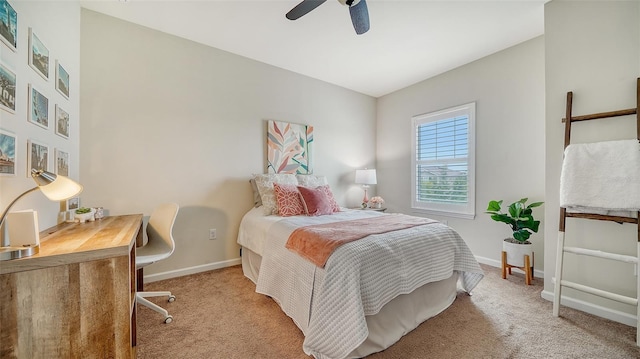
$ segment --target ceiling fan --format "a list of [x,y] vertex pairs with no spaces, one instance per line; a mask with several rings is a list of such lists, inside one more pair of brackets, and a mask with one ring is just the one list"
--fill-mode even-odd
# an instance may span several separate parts
[[[366,33],[370,27],[368,11],[366,0],[337,0],[342,4],[348,6],[352,22],[355,30],[358,35]],[[286,19],[295,20],[305,15],[326,1],[327,0],[303,0],[286,14]]]

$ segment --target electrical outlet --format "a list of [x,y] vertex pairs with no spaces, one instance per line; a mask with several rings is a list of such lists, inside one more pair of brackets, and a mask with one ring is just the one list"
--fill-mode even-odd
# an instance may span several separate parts
[[217,238],[217,235],[216,230],[217,229],[213,228],[211,230],[210,228],[209,239],[212,240],[213,240]]

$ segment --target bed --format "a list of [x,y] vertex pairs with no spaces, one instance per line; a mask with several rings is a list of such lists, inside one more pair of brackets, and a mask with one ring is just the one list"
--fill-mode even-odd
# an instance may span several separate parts
[[289,237],[296,229],[339,222],[366,220],[379,216],[395,216],[374,211],[340,209],[330,215],[309,216],[305,215],[284,216],[271,214],[260,205],[244,215],[238,233],[238,242],[242,248],[242,267],[244,275],[256,284],[256,292],[272,297],[305,335],[302,351],[318,359],[333,358],[360,358],[386,349],[425,320],[442,312],[452,304],[459,288],[469,293],[484,276],[481,268],[460,236],[448,226],[435,221],[385,233],[373,234],[337,247],[322,268],[286,247]]

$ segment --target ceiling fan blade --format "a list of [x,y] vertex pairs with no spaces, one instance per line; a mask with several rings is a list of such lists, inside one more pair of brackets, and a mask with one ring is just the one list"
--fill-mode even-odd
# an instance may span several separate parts
[[304,0],[297,5],[286,14],[286,18],[290,20],[295,20],[303,16],[317,7],[327,0]]
[[361,0],[355,5],[349,7],[352,22],[355,30],[358,35],[366,33],[370,27],[368,9],[365,0]]

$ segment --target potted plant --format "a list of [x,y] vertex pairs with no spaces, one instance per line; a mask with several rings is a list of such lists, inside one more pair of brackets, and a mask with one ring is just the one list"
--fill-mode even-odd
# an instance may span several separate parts
[[80,208],[75,210],[74,220],[75,219],[79,219],[77,220],[81,223],[85,223],[87,221],[94,221],[95,219],[94,215],[95,211],[93,208],[90,208],[82,207]]
[[499,201],[491,200],[485,213],[491,214],[491,218],[495,221],[505,223],[511,228],[513,237],[504,239],[503,244],[503,249],[507,254],[507,263],[516,267],[524,267],[524,256],[529,254],[529,258],[533,258],[533,250],[529,239],[532,233],[537,233],[540,225],[540,221],[534,219],[532,209],[540,206],[545,202],[535,202],[527,205],[528,198],[523,198],[509,205],[507,214],[501,211],[502,200]]

